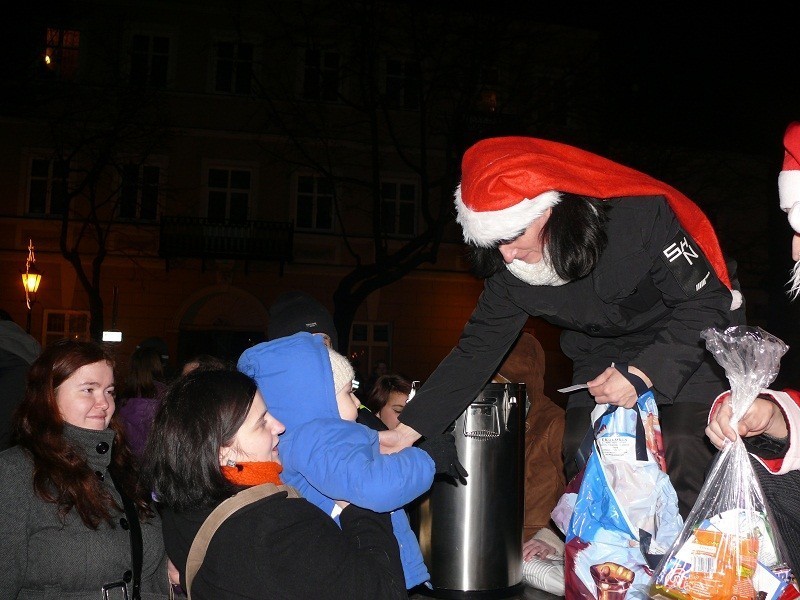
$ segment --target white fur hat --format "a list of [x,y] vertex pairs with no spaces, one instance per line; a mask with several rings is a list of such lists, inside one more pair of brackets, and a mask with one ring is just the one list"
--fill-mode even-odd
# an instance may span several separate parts
[[347,358],[329,347],[329,354],[333,377],[335,393],[338,393],[347,383],[351,383],[355,377],[355,372],[353,366]]

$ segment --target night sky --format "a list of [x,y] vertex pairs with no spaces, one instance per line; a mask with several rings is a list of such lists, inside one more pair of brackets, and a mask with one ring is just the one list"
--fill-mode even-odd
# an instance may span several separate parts
[[800,120],[800,2],[778,2],[766,0],[734,9],[735,3],[708,3],[698,0],[694,2],[639,2],[633,10],[622,9],[627,4],[609,1],[567,3],[553,10],[552,18],[561,22],[596,29],[602,33],[606,79],[619,110],[615,111],[619,132],[623,137],[638,136],[677,144],[723,149],[782,157],[782,134],[789,120]]

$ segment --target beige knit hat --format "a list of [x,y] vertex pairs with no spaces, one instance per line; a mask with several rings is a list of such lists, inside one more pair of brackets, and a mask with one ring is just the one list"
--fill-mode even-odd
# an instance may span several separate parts
[[331,348],[328,348],[333,377],[335,393],[338,393],[347,383],[351,383],[355,377],[355,372],[353,367],[348,359]]

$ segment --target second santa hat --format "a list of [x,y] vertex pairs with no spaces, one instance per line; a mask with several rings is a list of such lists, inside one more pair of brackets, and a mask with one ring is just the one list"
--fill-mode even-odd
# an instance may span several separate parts
[[784,158],[782,170],[779,175],[778,182],[780,205],[781,209],[788,213],[788,221],[796,233],[800,233],[800,122],[793,122],[788,125],[784,135]]

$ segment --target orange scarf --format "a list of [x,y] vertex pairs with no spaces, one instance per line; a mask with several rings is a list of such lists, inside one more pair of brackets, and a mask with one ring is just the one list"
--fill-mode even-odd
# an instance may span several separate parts
[[230,482],[240,486],[253,486],[267,483],[282,484],[279,475],[282,471],[282,465],[276,462],[268,461],[261,462],[246,462],[238,463],[234,466],[221,466],[221,472]]

